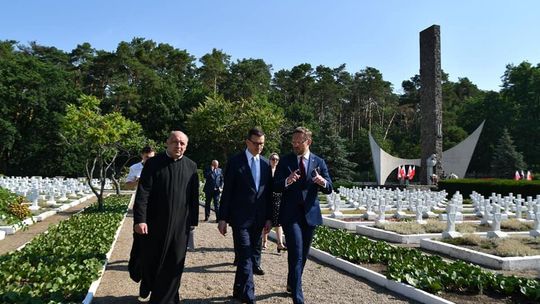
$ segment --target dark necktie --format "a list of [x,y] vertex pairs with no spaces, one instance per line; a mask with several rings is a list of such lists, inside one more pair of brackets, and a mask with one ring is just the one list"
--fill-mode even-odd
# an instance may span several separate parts
[[306,180],[306,172],[303,160],[303,157],[300,157],[299,162],[300,178],[303,182],[304,181]]
[[300,177],[299,181],[301,186],[302,192],[302,197],[300,203],[299,201],[299,206],[303,209],[305,197],[304,196],[304,191],[306,184],[306,172],[303,160],[303,157],[300,157],[299,160],[299,165]]

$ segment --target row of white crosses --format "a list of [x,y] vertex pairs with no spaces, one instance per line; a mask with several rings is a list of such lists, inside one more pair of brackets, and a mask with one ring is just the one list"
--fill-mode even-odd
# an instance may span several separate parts
[[540,195],[537,195],[535,200],[532,196],[527,196],[526,202],[519,193],[515,198],[511,192],[509,195],[504,197],[499,194],[492,193],[490,197],[486,199],[481,195],[475,192],[471,193],[471,199],[477,215],[483,218],[484,222],[491,219],[489,213],[492,208],[493,204],[498,204],[502,209],[502,219],[512,218],[516,218],[519,220],[523,220],[523,214],[525,211],[527,220],[533,220],[536,218],[535,209],[536,205],[540,204]]
[[0,177],[0,187],[5,188],[21,196],[25,196],[32,204],[29,208],[32,210],[38,210],[41,208],[38,204],[39,200],[45,200],[47,205],[51,206],[56,204],[58,202],[64,202],[87,194],[91,192],[90,189],[83,179],[79,179],[58,177],[52,178],[44,178],[37,176],[32,177]]
[[[509,235],[501,230],[501,221],[507,219],[511,215],[519,220],[522,220],[522,204],[524,201],[519,194],[514,200],[512,192],[507,196],[503,197],[494,193],[490,198],[486,199],[480,194],[473,192],[470,196],[478,215],[482,216],[481,224],[491,225],[492,230],[487,233],[487,238],[503,238]],[[536,237],[540,236],[540,196],[533,200],[531,196],[527,198],[527,219],[534,219],[534,227],[529,233],[531,236]],[[457,205],[453,200],[447,207],[447,229],[443,233],[443,238],[452,238],[459,237],[462,235],[455,230],[455,225],[457,209]],[[501,213],[501,203],[504,203],[504,211]],[[516,210],[515,214],[510,212],[511,209]]]
[[[422,190],[408,190],[377,188],[365,187],[367,188],[351,188],[339,187],[339,194],[333,193],[327,196],[327,200],[329,207],[333,212],[332,216],[337,217],[342,216],[339,208],[351,208],[359,210],[365,210],[362,216],[368,220],[376,220],[379,222],[385,222],[385,212],[388,210],[395,210],[393,216],[397,218],[403,218],[408,216],[406,210],[416,214],[417,220],[423,222],[422,217],[435,217],[436,215],[431,210],[444,207],[446,203],[446,191],[437,192]],[[341,200],[342,195],[346,200]]]

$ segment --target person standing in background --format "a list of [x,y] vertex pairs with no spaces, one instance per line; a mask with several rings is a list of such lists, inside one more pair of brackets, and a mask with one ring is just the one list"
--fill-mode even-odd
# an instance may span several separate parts
[[[272,192],[272,203],[273,207],[272,218],[272,227],[275,227],[277,243],[277,252],[288,250],[287,249],[284,244],[283,239],[283,230],[279,222],[279,212],[281,200],[281,193]],[[279,162],[279,155],[276,153],[271,153],[269,157],[271,167],[272,171],[272,175],[274,177],[277,166]],[[263,233],[262,248],[267,250],[267,243],[269,231],[268,233]]]
[[141,162],[139,162],[135,164],[130,167],[128,175],[126,178],[126,186],[128,186],[130,190],[136,187],[140,177],[142,170],[147,159],[153,157],[155,153],[154,149],[150,146],[145,146],[141,151]]
[[208,221],[209,219],[211,207],[211,202],[213,199],[214,205],[214,210],[217,216],[218,213],[220,195],[223,188],[223,176],[221,168],[219,168],[219,163],[217,160],[213,160],[210,169],[205,171],[204,176],[206,181],[203,190],[205,194],[205,221]]

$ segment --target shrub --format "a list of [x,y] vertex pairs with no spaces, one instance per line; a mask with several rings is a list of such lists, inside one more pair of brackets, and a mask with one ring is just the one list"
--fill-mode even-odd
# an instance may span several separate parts
[[28,206],[23,204],[26,200],[24,197],[18,196],[15,200],[10,203],[8,207],[8,212],[20,220],[23,220],[31,216],[31,212]]
[[511,192],[515,194],[519,193],[523,196],[535,196],[540,193],[540,181],[536,180],[531,181],[523,180],[519,180],[517,181],[509,179],[456,179],[452,180],[447,180],[439,181],[438,186],[439,190],[446,190],[450,197],[458,190],[464,197],[468,197],[473,191],[475,191],[485,196],[489,196],[494,192],[503,195],[507,195]]
[[4,223],[9,225],[18,223],[31,215],[31,213],[27,206],[22,203],[29,203],[25,197],[19,196],[12,192],[4,188],[0,188],[0,219],[2,219]]

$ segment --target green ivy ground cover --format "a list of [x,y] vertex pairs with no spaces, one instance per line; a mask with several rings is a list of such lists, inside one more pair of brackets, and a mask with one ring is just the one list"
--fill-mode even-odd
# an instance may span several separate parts
[[96,203],[83,212],[61,222],[57,225],[49,229],[49,231],[36,237],[21,250],[0,256],[0,303],[15,303],[19,304],[28,303],[80,303],[84,298],[92,282],[99,277],[101,269],[114,238],[115,233],[126,211],[130,196],[111,196],[105,199],[105,210],[101,212],[97,211]]
[[386,274],[387,278],[408,284],[431,293],[447,292],[476,294],[481,293],[495,293],[536,302],[540,301],[540,281],[536,280],[492,273],[477,266],[460,261],[447,262],[438,256],[430,256],[423,254],[417,249],[392,246],[386,242],[369,240],[365,237],[326,227],[319,227],[313,241],[313,246],[318,249],[357,264],[361,263],[372,264],[382,264],[387,266]]

